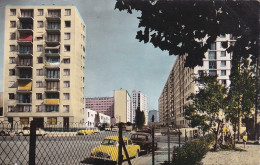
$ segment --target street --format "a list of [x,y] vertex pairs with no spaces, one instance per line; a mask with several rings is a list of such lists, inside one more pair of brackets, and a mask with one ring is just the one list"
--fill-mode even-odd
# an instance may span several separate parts
[[[66,133],[67,136],[54,136],[50,133],[45,136],[37,136],[36,145],[36,164],[74,164],[78,164],[85,159],[90,156],[90,153],[93,148],[99,146],[104,138],[108,136],[113,136],[117,135],[117,132],[102,132],[99,134],[87,135],[83,136],[83,135],[70,136],[72,133]],[[29,136],[18,136],[10,137],[4,136],[0,138],[1,143],[0,147],[1,153],[0,160],[0,164],[28,164],[29,158]],[[168,151],[167,136],[154,136],[158,144],[158,149],[155,153],[155,164],[161,163],[168,159]],[[150,153],[131,160],[135,164],[152,164],[152,154]],[[172,152],[172,147],[178,145],[178,138],[172,136],[170,140],[170,147]],[[123,136],[131,137],[129,133],[124,133]],[[123,164],[127,164],[126,160]]]

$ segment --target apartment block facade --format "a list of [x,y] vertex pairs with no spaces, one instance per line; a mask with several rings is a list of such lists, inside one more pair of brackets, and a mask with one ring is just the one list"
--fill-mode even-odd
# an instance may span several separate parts
[[84,72],[85,50],[85,25],[76,7],[72,6],[7,6],[5,13],[5,29],[4,64],[4,104],[3,106],[5,119],[11,122],[16,121],[20,121],[25,124],[34,119],[40,123],[39,127],[43,126],[44,122],[55,125],[60,122],[67,126],[69,122],[84,122]]
[[147,102],[147,98],[144,94],[139,91],[134,90],[132,93],[132,118],[131,122],[134,123],[135,123],[136,114],[136,110],[138,106],[139,107],[141,112],[142,110],[145,114],[145,121],[146,119],[145,123],[147,126],[148,120],[148,115]]
[[85,107],[87,108],[103,114],[110,116],[111,118],[114,117],[114,97],[97,97],[95,98],[86,98],[85,101],[86,106]]
[[190,102],[186,100],[191,93],[196,93],[199,89],[199,84],[197,84],[193,81],[196,76],[200,76],[202,74],[214,75],[218,75],[218,79],[220,83],[227,87],[230,85],[229,74],[230,76],[232,54],[225,51],[221,43],[227,41],[229,44],[233,44],[235,41],[231,35],[224,35],[217,38],[216,42],[212,43],[210,49],[205,53],[205,57],[203,60],[203,66],[198,66],[193,69],[184,66],[185,62],[185,56],[179,56],[176,60],[165,84],[161,94],[158,100],[159,115],[159,119],[160,123],[167,124],[171,125],[178,128],[188,127],[189,121],[185,119],[184,110],[184,106]]
[[116,123],[121,122],[125,122],[123,123],[130,122],[131,122],[131,114],[132,108],[131,99],[130,95],[127,90],[121,89],[119,90],[114,90],[114,117],[116,121]]

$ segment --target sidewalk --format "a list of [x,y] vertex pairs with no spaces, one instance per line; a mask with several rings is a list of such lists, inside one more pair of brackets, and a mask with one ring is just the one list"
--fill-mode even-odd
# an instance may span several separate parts
[[247,151],[224,151],[212,152],[208,152],[206,156],[202,161],[203,165],[260,165],[260,145],[250,144],[246,145],[245,149],[243,144],[236,144],[236,147],[246,150]]

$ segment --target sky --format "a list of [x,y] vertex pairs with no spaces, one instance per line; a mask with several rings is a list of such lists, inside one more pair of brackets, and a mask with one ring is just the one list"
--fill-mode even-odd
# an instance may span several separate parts
[[41,1],[37,0],[0,0],[0,60],[0,87],[0,91],[3,91],[3,67],[4,28],[5,6],[8,5],[43,5],[47,6],[51,5],[71,5],[76,6],[80,13],[80,14],[86,25],[86,39],[85,72],[85,97],[113,97],[113,91],[119,89],[126,89],[131,95],[133,90],[139,90],[147,96],[148,104],[148,110],[154,109],[158,110],[158,100],[170,72],[176,58],[175,56],[169,56],[168,52],[155,48],[151,43],[145,44],[140,42],[135,38],[138,27],[139,20],[136,18],[141,14],[136,12],[129,14],[125,11],[114,10],[116,0],[45,0]]

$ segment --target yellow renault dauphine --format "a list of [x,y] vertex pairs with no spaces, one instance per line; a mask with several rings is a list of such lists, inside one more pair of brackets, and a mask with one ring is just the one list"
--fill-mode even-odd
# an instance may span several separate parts
[[[101,145],[93,149],[91,153],[91,158],[105,160],[118,162],[118,154],[119,140],[118,136],[109,136],[111,137],[107,137],[102,141]],[[141,146],[133,144],[130,138],[126,137],[123,137],[123,140],[125,144],[126,148],[128,152],[129,157],[139,157],[140,147]],[[127,159],[126,158],[126,156],[124,150],[122,149],[123,156],[123,160]]]

